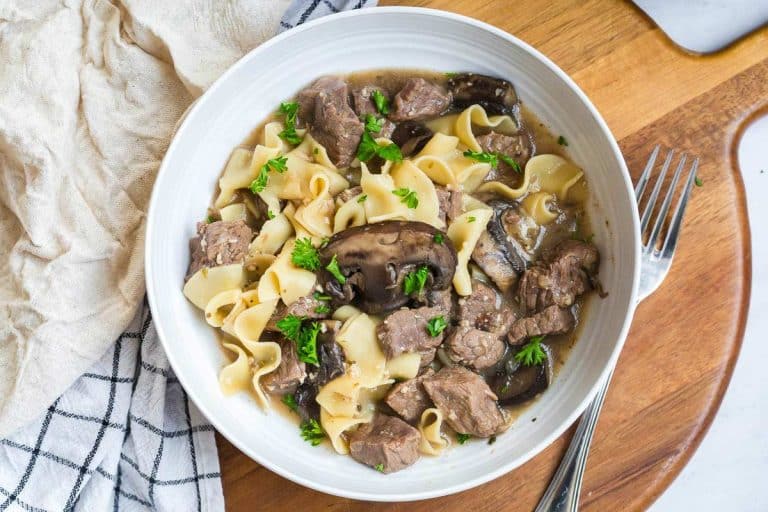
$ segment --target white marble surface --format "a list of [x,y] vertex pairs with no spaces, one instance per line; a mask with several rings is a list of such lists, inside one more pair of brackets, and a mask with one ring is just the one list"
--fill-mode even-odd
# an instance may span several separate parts
[[748,128],[740,144],[738,156],[746,191],[752,238],[752,295],[745,336],[733,376],[717,416],[701,445],[681,474],[651,508],[652,512],[697,511],[768,512],[768,370],[765,365],[768,360],[768,154],[768,117],[764,117]]

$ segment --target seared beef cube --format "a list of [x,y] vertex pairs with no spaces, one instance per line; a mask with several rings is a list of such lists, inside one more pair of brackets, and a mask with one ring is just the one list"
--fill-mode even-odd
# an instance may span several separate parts
[[352,90],[352,105],[354,110],[359,117],[362,118],[369,114],[379,117],[379,113],[373,99],[373,93],[378,90],[381,93],[389,100],[389,95],[379,87],[374,85],[366,85]]
[[437,193],[439,204],[439,216],[442,221],[453,220],[461,214],[463,209],[462,202],[462,192],[458,190],[448,190],[446,187],[436,186],[435,189]]
[[508,334],[508,342],[512,345],[520,344],[527,339],[536,336],[556,334],[562,334],[571,330],[575,324],[575,319],[570,309],[552,305],[530,317],[520,319],[514,322]]
[[512,288],[519,278],[513,266],[505,254],[504,250],[496,240],[485,230],[481,235],[472,253],[472,259],[493,281],[498,286],[501,291],[505,293],[512,289]]
[[420,364],[420,368],[424,368],[431,364],[434,360],[436,356],[437,348],[427,348],[418,351],[421,357]]
[[458,433],[469,434],[476,437],[489,437],[505,429],[506,424],[505,419],[496,402],[497,398],[483,378],[479,375],[461,366],[454,367],[444,367],[433,376],[424,380],[423,385],[427,393],[443,415],[447,423]]
[[264,376],[261,380],[261,385],[268,393],[279,394],[294,393],[299,385],[304,382],[306,375],[305,363],[299,360],[294,343],[287,339],[283,338],[278,341],[281,349],[281,361],[278,368]]
[[327,306],[328,302],[321,301],[314,298],[314,293],[300,298],[290,305],[286,306],[280,301],[264,330],[274,331],[278,331],[277,323],[288,315],[292,315],[306,319],[310,319],[314,320],[327,318],[328,313],[318,312],[318,307]]
[[397,122],[409,120],[424,120],[437,117],[449,107],[451,102],[451,95],[441,86],[421,78],[409,78],[399,93],[394,97],[393,108],[389,116],[390,119]]
[[419,457],[418,449],[420,444],[421,436],[417,429],[400,419],[395,417],[379,414],[374,417],[373,422],[362,425],[349,435],[349,447],[352,458],[384,473],[391,473],[412,465]]
[[[510,157],[518,163],[522,171],[532,155],[533,150],[530,137],[527,132],[523,131],[515,135],[506,135],[492,131],[487,134],[481,135],[476,138],[483,151],[491,153],[502,154]],[[505,173],[517,173],[514,169],[500,159],[499,162],[499,170]],[[489,175],[485,178],[488,181],[495,179]]]
[[210,223],[198,223],[197,230],[198,236],[190,242],[191,253],[191,262],[187,274],[189,278],[202,267],[212,267],[243,262],[248,251],[248,247],[253,237],[253,233],[250,227],[242,220],[235,221],[218,221]]
[[315,104],[317,97],[322,93],[330,95],[347,97],[348,91],[348,84],[342,79],[335,76],[326,76],[318,79],[298,93],[296,98],[299,105],[298,116],[298,124],[303,127],[312,124],[314,120]]
[[458,299],[459,309],[458,321],[460,326],[472,327],[489,332],[505,334],[516,318],[515,313],[509,308],[503,305],[496,291],[490,286],[480,281],[474,280],[472,284],[472,295]]
[[576,297],[592,289],[592,279],[596,273],[599,260],[599,254],[596,248],[590,244],[575,240],[566,240],[557,245],[547,263],[533,267],[527,270],[521,279],[518,289],[518,300],[524,310],[529,314],[541,311],[552,305],[563,307],[570,307],[574,302]]
[[424,373],[414,378],[395,384],[388,393],[385,399],[385,403],[391,407],[396,413],[406,421],[410,423],[415,423],[419,421],[424,410],[432,406],[432,401],[426,393],[422,384],[423,380],[434,375],[433,369],[427,369]]
[[477,370],[489,368],[498,362],[505,353],[505,345],[499,335],[470,327],[458,327],[451,332],[444,344],[446,354],[452,361]]
[[442,314],[440,308],[423,307],[415,309],[401,309],[390,314],[377,328],[377,334],[380,346],[389,360],[404,353],[419,352],[439,346],[443,339],[443,332],[433,338],[429,333],[426,327],[429,320]]
[[314,379],[317,386],[321,386],[345,373],[345,358],[343,350],[340,345],[336,342],[336,336],[342,324],[340,321],[332,320],[323,320],[321,327],[321,331],[318,335],[317,344],[319,367]]

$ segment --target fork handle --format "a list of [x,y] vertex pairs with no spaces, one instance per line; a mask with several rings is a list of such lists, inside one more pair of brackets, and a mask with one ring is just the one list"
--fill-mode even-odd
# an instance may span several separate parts
[[595,397],[583,415],[567,451],[549,485],[534,512],[574,512],[578,511],[579,497],[582,480],[590,445],[597,422],[613,372],[613,367],[610,371]]

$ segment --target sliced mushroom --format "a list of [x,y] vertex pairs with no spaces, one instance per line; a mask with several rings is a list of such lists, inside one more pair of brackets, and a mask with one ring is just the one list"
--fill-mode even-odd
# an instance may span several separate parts
[[494,376],[491,383],[491,388],[497,396],[500,405],[509,405],[524,402],[533,398],[546,389],[551,383],[553,378],[552,353],[548,346],[541,344],[542,348],[546,354],[546,359],[541,365],[525,366],[519,363],[512,355],[507,361],[502,371]]
[[475,104],[481,105],[489,115],[511,115],[517,119],[519,114],[519,107],[518,98],[513,85],[508,81],[498,78],[472,73],[461,73],[449,79],[449,89],[453,96],[453,106],[462,109]]
[[[457,262],[456,251],[450,243],[435,244],[434,238],[440,231],[426,223],[401,221],[386,221],[352,228],[337,233],[320,252],[323,269],[319,274],[320,281],[327,293],[332,296],[337,304],[352,303],[367,313],[376,314],[392,310],[404,305],[414,297],[405,293],[403,283],[408,273],[416,271],[421,266],[427,266],[428,274],[423,292],[450,288]],[[346,281],[342,284],[325,268],[335,255],[338,266]]]
[[510,211],[518,213],[517,217],[520,217],[519,212],[520,208],[519,203],[494,200],[487,203],[494,209],[494,215],[487,226],[487,230],[492,237],[499,245],[502,251],[517,273],[521,274],[531,262],[532,258],[530,254],[516,237],[517,226],[513,226],[509,224],[509,219],[515,217],[510,215]]
[[320,364],[317,373],[314,377],[315,382],[318,387],[322,387],[328,382],[345,373],[345,357],[341,346],[335,341],[336,335],[341,326],[341,322],[334,320],[326,320],[322,322],[324,328],[318,336],[317,344],[318,358]]
[[427,126],[422,123],[414,121],[406,121],[398,124],[391,136],[392,141],[399,146],[404,157],[418,153],[424,147],[434,134]]

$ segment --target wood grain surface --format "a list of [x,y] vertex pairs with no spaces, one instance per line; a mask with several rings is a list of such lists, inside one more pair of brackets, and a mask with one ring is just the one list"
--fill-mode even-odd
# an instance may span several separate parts
[[[574,78],[600,110],[619,142],[635,179],[655,143],[700,155],[703,187],[694,189],[672,271],[660,289],[639,306],[596,431],[585,475],[580,508],[587,511],[637,511],[646,509],[670,484],[694,452],[717,411],[739,351],[748,305],[750,274],[750,245],[743,187],[737,166],[736,147],[743,125],[768,99],[768,29],[763,29],[715,56],[699,57],[686,54],[671,43],[632,3],[615,0],[503,1],[433,0],[412,2],[380,1],[387,5],[396,4],[438,8],[471,16],[498,26],[538,48]],[[541,454],[517,470],[478,488],[443,498],[403,504],[376,504],[338,498],[303,488],[260,467],[218,436],[225,498],[228,510],[313,511],[522,511],[532,510],[546,487],[572,435],[573,428]]]

